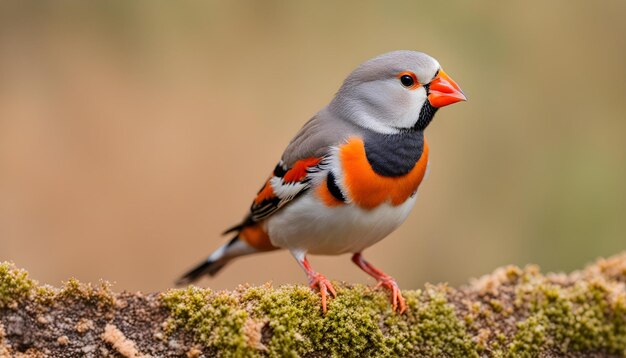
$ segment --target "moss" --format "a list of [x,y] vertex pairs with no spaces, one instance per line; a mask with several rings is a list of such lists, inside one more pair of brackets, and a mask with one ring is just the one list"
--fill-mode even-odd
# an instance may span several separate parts
[[[263,352],[272,357],[295,357],[313,353],[319,353],[336,357],[381,356],[404,356],[415,353],[426,356],[478,356],[477,348],[466,331],[464,322],[457,317],[453,306],[446,301],[445,287],[431,287],[425,291],[406,291],[405,295],[409,309],[405,316],[392,312],[386,293],[375,291],[360,285],[349,287],[337,286],[339,296],[329,301],[327,315],[320,313],[319,295],[304,286],[286,286],[276,289],[267,286],[245,288],[230,294],[225,293],[215,294],[210,291],[192,287],[180,290],[170,290],[162,296],[163,304],[170,310],[171,319],[168,325],[169,331],[180,328],[192,331],[199,341],[228,355],[235,351],[240,356],[256,355]],[[244,330],[247,319],[264,323],[265,341],[255,347],[249,343]],[[217,306],[220,311],[219,315],[215,311]]]
[[49,306],[53,304],[54,300],[57,296],[58,290],[51,286],[47,285],[37,286],[34,289],[34,296],[33,298],[36,303],[43,306]]
[[537,357],[540,350],[546,339],[545,332],[545,317],[541,314],[537,314],[517,324],[518,331],[515,334],[513,342],[509,346],[508,352],[511,356],[518,357]]
[[445,290],[440,288],[430,287],[426,291],[423,297],[427,298],[426,302],[422,301],[421,305],[417,305],[417,298],[410,300],[409,308],[413,310],[417,313],[414,319],[409,322],[411,325],[411,333],[417,335],[417,339],[414,344],[419,352],[426,356],[474,357],[478,356],[479,350],[466,329],[465,322],[458,318],[454,306],[448,303],[447,296],[447,287]]
[[[56,315],[77,314],[75,322],[89,314],[107,321],[120,314],[123,322],[133,322],[133,314],[150,315],[153,333],[145,335],[145,327],[135,337],[159,337],[147,346],[162,345],[163,352],[197,346],[206,355],[245,357],[267,356],[274,357],[316,356],[349,357],[365,356],[388,357],[398,356],[439,357],[512,357],[609,355],[626,357],[626,254],[568,275],[541,275],[536,267],[519,268],[505,267],[475,281],[471,286],[455,289],[442,285],[427,285],[423,290],[403,291],[408,310],[402,315],[392,311],[388,293],[359,285],[348,286],[336,283],[338,297],[329,299],[326,316],[321,313],[319,295],[305,286],[261,287],[241,287],[231,292],[216,292],[195,287],[170,290],[158,296],[114,295],[105,281],[98,285],[82,284],[72,278],[60,289],[39,285],[11,264],[0,264],[0,309],[12,315],[35,315],[33,319],[19,321],[33,323],[28,329],[37,330],[54,325]],[[162,328],[171,335],[167,341],[162,339]],[[82,335],[71,338],[79,340],[90,335]],[[129,304],[135,305],[133,309],[122,309]],[[55,339],[60,336],[56,331],[50,335]]]
[[[390,305],[387,296],[360,285],[348,289],[342,288],[341,293],[332,303],[332,308],[323,319],[323,329],[321,333],[321,344],[325,347],[324,351],[330,352],[334,356],[361,356],[369,352],[377,356],[389,356],[403,339],[394,340],[393,333],[404,331],[398,325],[402,320],[394,320],[390,310]],[[382,329],[378,324],[383,321]]]
[[33,289],[36,285],[36,282],[28,278],[28,274],[25,270],[17,269],[13,263],[3,262],[0,265],[0,308],[10,306],[17,304],[22,300],[30,297]]
[[496,299],[492,299],[488,301],[490,302],[489,303],[494,312],[498,313],[502,313],[504,308],[502,302]]
[[[115,303],[115,297],[111,289],[111,284],[105,281],[101,281],[98,285],[93,285],[89,283],[81,283],[73,277],[66,282],[64,284],[60,291],[56,293],[54,300],[61,300],[78,301],[89,304],[94,305],[99,308],[111,308]],[[44,294],[50,294],[50,292],[40,291]]]
[[619,291],[612,290],[604,281],[594,281],[590,282],[578,282],[573,285],[564,287],[546,282],[539,283],[523,294],[530,307],[530,316],[518,324],[518,330],[509,346],[509,354],[516,356],[536,356],[540,349],[550,349],[563,353],[570,351],[596,351],[619,355],[626,355],[626,295],[623,290]]
[[14,306],[25,300],[31,300],[38,305],[42,307],[51,305],[57,300],[78,300],[98,306],[100,308],[113,306],[115,302],[114,295],[110,288],[110,284],[104,281],[95,287],[90,284],[81,284],[75,279],[71,279],[64,284],[63,288],[59,290],[47,285],[40,285],[35,281],[28,278],[28,273],[24,270],[18,269],[11,263],[4,262],[0,264],[0,307],[9,307]]
[[[242,296],[242,301],[253,306],[251,314],[257,321],[267,316],[269,320],[265,329],[272,334],[269,341],[265,343],[270,356],[297,356],[323,347],[315,347],[321,340],[322,319],[319,309],[319,297],[307,287],[285,286],[278,290],[273,289],[267,285],[262,287],[247,289]],[[334,303],[331,299],[328,307],[333,307]]]
[[253,348],[247,345],[247,340],[243,329],[249,314],[239,307],[237,299],[226,292],[214,293],[209,289],[202,289],[191,286],[185,289],[169,290],[161,295],[162,302],[170,311],[171,317],[166,330],[171,331],[181,328],[193,332],[198,341],[221,352],[223,356],[244,357],[253,356]]

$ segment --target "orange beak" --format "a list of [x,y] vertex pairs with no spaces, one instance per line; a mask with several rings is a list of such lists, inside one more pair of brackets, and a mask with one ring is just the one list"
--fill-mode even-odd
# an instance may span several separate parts
[[439,108],[461,101],[466,101],[467,99],[458,85],[442,70],[440,70],[438,75],[430,82],[428,100],[433,107]]

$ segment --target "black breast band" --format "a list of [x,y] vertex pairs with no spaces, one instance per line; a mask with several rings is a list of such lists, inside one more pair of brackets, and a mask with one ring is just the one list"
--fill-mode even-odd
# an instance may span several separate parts
[[410,172],[421,157],[424,147],[424,133],[420,130],[412,130],[395,134],[389,134],[371,133],[364,138],[366,157],[372,168],[379,175],[390,177],[396,177],[405,175]]

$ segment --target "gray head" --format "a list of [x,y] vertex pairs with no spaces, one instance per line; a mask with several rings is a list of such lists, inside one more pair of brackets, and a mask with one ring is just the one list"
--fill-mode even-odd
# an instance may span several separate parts
[[348,76],[328,108],[334,114],[357,125],[382,133],[395,133],[413,128],[424,129],[438,108],[466,99],[460,89],[442,70],[437,60],[424,53],[412,51],[394,51],[379,56],[362,63]]

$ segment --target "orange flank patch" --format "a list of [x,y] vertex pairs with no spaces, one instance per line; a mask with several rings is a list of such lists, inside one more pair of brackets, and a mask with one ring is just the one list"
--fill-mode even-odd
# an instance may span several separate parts
[[308,168],[316,165],[320,162],[321,158],[309,157],[311,158],[306,158],[298,161],[294,163],[293,167],[286,172],[283,178],[284,182],[289,183],[298,182],[302,180],[306,177]]
[[244,227],[240,232],[238,236],[251,246],[261,251],[267,251],[272,250],[277,248],[272,244],[267,234],[260,224],[256,223],[258,224]]
[[359,138],[353,138],[340,147],[340,159],[343,171],[344,184],[352,201],[359,206],[366,209],[372,209],[387,201],[394,206],[402,204],[416,191],[424,176],[428,160],[428,147],[425,140],[422,155],[411,171],[402,177],[387,177],[376,174],[367,159],[363,140]]
[[340,200],[339,200],[334,196],[331,194],[325,182],[321,182],[318,186],[316,190],[319,197],[326,206],[330,207],[334,207],[339,206],[344,204],[345,203]]
[[271,198],[275,196],[272,188],[270,184],[269,179],[261,190],[260,190],[255,199],[254,202],[257,205],[261,204],[263,201]]

